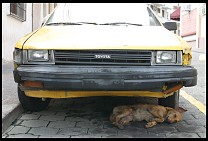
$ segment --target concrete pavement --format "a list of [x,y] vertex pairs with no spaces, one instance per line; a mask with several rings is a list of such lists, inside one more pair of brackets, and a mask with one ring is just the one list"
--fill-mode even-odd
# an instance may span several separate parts
[[14,81],[13,76],[13,63],[11,60],[10,62],[2,61],[2,134],[12,123],[23,111],[23,109],[20,104],[18,99],[17,90],[17,85]]

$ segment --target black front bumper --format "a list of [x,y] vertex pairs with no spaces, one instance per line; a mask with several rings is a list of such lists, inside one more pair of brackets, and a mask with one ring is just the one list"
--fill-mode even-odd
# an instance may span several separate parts
[[30,81],[36,81],[43,82],[43,89],[48,90],[99,90],[120,91],[124,90],[131,91],[141,90],[156,91],[161,91],[162,85],[169,83],[181,83],[187,87],[195,86],[197,83],[197,71],[195,68],[188,66],[189,67],[179,66],[130,66],[126,67],[120,66],[75,66],[53,65],[22,65],[13,71],[14,75],[15,82],[19,83],[23,83],[25,80]]

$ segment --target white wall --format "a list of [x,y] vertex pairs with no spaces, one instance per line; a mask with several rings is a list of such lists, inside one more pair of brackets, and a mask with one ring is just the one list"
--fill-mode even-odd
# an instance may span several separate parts
[[185,5],[190,4],[191,6],[191,10],[193,10],[198,7],[199,3],[180,3],[181,9],[181,15],[184,15],[188,13],[188,11],[185,11],[184,8]]
[[41,3],[33,3],[33,31],[41,27],[41,23],[43,18],[43,4]]
[[201,19],[201,37],[206,37],[206,16],[203,16]]
[[188,36],[182,38],[186,41],[196,41],[196,37],[197,39],[196,35],[192,35]]
[[32,32],[32,3],[27,3],[26,6],[26,20],[25,22],[21,22],[21,21],[10,16],[8,16],[10,12],[10,3],[3,3],[2,6],[2,59],[8,60],[9,61],[13,59],[13,51],[16,43],[20,38],[29,33]]

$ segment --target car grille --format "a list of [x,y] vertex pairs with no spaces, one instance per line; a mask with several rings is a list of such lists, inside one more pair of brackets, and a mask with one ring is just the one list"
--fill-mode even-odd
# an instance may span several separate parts
[[[54,51],[55,55],[55,64],[60,65],[66,65],[70,64],[77,65],[129,65],[142,66],[142,65],[146,66],[151,65],[151,51],[147,51],[129,50],[56,50]],[[95,58],[97,57],[102,57],[100,58]]]

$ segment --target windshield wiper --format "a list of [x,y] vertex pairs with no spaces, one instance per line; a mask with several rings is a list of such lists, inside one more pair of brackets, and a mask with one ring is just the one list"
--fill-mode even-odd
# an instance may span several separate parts
[[122,24],[129,25],[142,26],[142,24],[137,24],[124,22],[116,22],[114,23],[110,23],[98,24],[101,25],[121,25]]
[[137,24],[124,22],[120,22],[108,23],[98,24],[94,22],[72,22],[74,23],[68,22],[59,22],[55,23],[49,23],[45,25],[81,25],[86,24],[101,25],[118,25],[116,26],[123,25],[129,25],[142,26],[142,24]]
[[64,23],[60,22],[56,22],[58,23],[49,23],[45,25],[83,25],[80,23],[72,23],[62,22]]
[[93,22],[75,22],[78,24],[88,24],[99,25],[97,23]]

